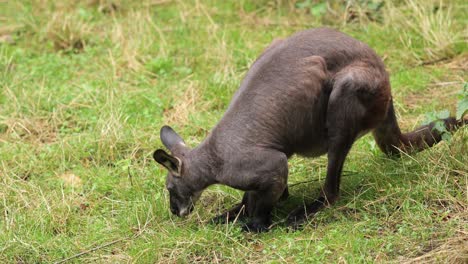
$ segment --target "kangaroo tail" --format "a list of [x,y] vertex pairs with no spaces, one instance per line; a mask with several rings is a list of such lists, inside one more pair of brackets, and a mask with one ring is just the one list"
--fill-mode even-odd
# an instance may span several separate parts
[[[417,152],[434,145],[442,140],[442,133],[434,129],[435,123],[441,121],[435,121],[420,127],[409,133],[402,133],[397,122],[393,102],[391,101],[388,108],[386,117],[373,132],[374,137],[380,149],[387,155],[397,155],[402,151],[407,153],[412,152]],[[453,131],[468,123],[466,119],[457,120],[452,117],[440,120],[444,122],[444,124],[447,131]]]

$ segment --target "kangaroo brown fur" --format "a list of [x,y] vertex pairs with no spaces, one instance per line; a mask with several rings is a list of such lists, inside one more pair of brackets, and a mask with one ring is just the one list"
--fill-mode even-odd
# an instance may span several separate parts
[[[277,40],[260,55],[246,75],[223,117],[203,142],[194,149],[189,149],[182,140],[170,127],[164,126],[161,130],[161,141],[171,151],[171,155],[160,149],[154,153],[154,159],[169,170],[166,184],[170,194],[170,205],[172,213],[182,216],[187,215],[204,189],[213,184],[223,184],[245,191],[242,203],[217,218],[221,221],[244,215],[250,219],[244,228],[254,231],[266,231],[271,222],[271,211],[279,199],[287,197],[288,159],[294,154],[310,157],[328,154],[327,176],[320,196],[317,200],[290,213],[287,221],[292,225],[299,224],[327,204],[331,204],[338,198],[341,173],[345,159],[355,140],[371,130],[380,149],[388,155],[421,150],[442,140],[440,133],[433,129],[434,123],[421,127],[410,133],[401,133],[395,115],[390,88],[389,76],[382,61],[369,46],[345,34],[329,28],[318,28],[299,32],[283,40]],[[443,120],[447,129],[453,130],[462,123],[451,118]]]

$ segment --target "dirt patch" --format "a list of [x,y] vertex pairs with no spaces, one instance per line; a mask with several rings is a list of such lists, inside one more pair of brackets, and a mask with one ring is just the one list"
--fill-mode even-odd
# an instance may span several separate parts
[[7,35],[0,35],[0,44],[4,44],[2,43],[9,44],[13,44],[15,43],[14,39],[11,35],[5,34]]
[[67,172],[60,175],[59,178],[62,179],[65,185],[71,187],[79,187],[82,185],[82,181],[81,178],[73,173],[69,172]]
[[424,253],[421,255],[412,259],[406,259],[401,261],[401,263],[408,263],[406,264],[415,263],[467,263],[468,259],[468,234],[466,231],[460,230],[457,235],[442,242],[437,246],[429,245],[429,250],[423,250]]
[[445,64],[445,66],[452,70],[454,70],[463,71],[467,76],[468,64],[468,53],[466,53],[452,59],[452,60]]
[[415,109],[422,107],[422,106],[436,102],[437,106],[441,108],[446,108],[451,109],[456,106],[457,99],[457,95],[463,82],[459,81],[449,81],[447,82],[439,82],[430,84],[427,89],[423,92],[415,92],[411,93],[403,98],[404,105],[408,108]]
[[32,118],[28,119],[9,119],[5,121],[1,124],[4,129],[0,130],[4,132],[0,134],[0,139],[6,139],[4,140],[15,139],[20,139],[28,142],[46,144],[55,142],[57,138],[57,128],[46,119],[38,118]]

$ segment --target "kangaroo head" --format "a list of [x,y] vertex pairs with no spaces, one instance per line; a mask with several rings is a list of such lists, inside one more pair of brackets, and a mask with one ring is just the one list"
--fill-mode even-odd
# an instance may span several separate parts
[[168,189],[170,197],[170,208],[172,213],[181,217],[188,215],[193,209],[195,203],[201,195],[201,191],[193,187],[197,186],[190,180],[194,178],[190,173],[191,170],[189,169],[190,161],[188,158],[190,150],[185,144],[183,140],[173,129],[168,126],[162,126],[160,133],[160,138],[165,147],[170,150],[171,154],[166,153],[163,149],[157,149],[153,155],[155,161],[165,167],[168,171],[166,182],[166,188]]

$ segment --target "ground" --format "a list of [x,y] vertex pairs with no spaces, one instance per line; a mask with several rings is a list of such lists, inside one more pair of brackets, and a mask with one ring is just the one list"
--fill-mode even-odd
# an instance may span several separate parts
[[0,1],[0,260],[11,263],[70,262],[126,263],[261,262],[355,263],[376,262],[441,262],[466,263],[468,256],[467,129],[461,129],[448,140],[416,155],[391,160],[381,153],[370,134],[356,142],[345,164],[340,200],[311,219],[303,229],[292,232],[280,223],[291,209],[316,197],[325,176],[326,158],[310,159],[295,157],[290,160],[290,198],[274,211],[275,226],[269,233],[255,234],[242,232],[239,224],[211,225],[208,220],[239,201],[242,193],[222,186],[211,186],[203,195],[192,215],[182,220],[169,212],[168,194],[164,187],[166,171],[152,160],[151,153],[162,146],[158,133],[163,124],[172,125],[193,148],[202,140],[221,117],[246,71],[260,53],[273,40],[303,29],[325,25],[336,28],[370,45],[383,58],[391,77],[392,91],[400,124],[405,131],[414,129],[424,121],[426,113],[446,109],[454,113],[458,95],[466,81],[468,62],[466,4],[464,0],[444,1],[421,0],[381,1],[292,1],[113,0],[60,1]]

